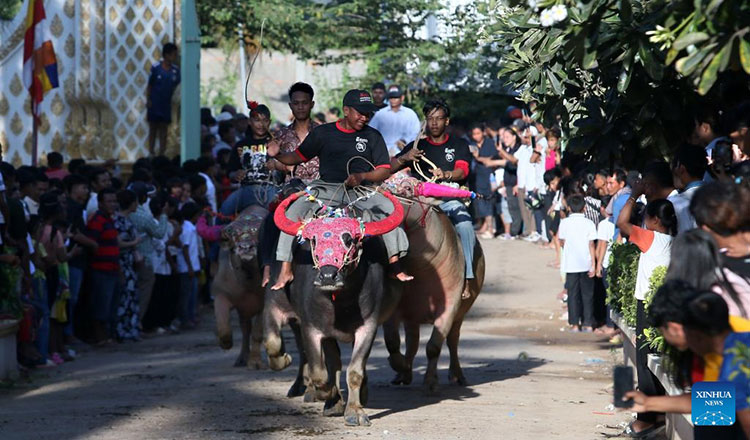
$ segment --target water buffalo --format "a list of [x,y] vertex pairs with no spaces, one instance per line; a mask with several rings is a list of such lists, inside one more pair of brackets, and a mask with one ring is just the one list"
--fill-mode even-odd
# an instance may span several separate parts
[[[446,338],[450,353],[449,382],[466,385],[467,381],[463,375],[458,357],[458,345],[461,326],[465,315],[471,307],[480,292],[484,279],[485,264],[481,246],[476,242],[474,257],[474,280],[465,281],[465,266],[462,248],[450,219],[442,212],[431,206],[430,201],[421,197],[414,201],[406,202],[404,226],[410,243],[409,253],[404,262],[407,272],[414,276],[393,315],[384,325],[384,337],[389,354],[389,363],[397,374],[392,384],[410,384],[412,379],[412,364],[418,348],[420,324],[432,323],[434,328],[426,347],[428,364],[424,379],[425,385],[433,392],[438,385],[437,364],[443,342]],[[406,345],[405,357],[400,350],[399,325],[402,321],[405,327]]]
[[263,207],[253,205],[243,210],[236,219],[222,230],[221,235],[218,270],[211,287],[214,298],[214,306],[219,344],[225,350],[232,348],[233,342],[230,314],[232,309],[236,309],[239,317],[242,334],[242,346],[234,366],[245,366],[258,369],[263,367],[260,350],[262,335],[261,314],[264,304],[264,289],[261,285],[261,273],[257,257],[259,230],[264,218],[269,214]]
[[[367,382],[366,363],[379,325],[391,314],[401,295],[401,283],[386,277],[387,256],[382,241],[375,237],[393,230],[403,220],[403,208],[391,194],[383,193],[393,202],[394,211],[383,220],[365,222],[349,217],[319,218],[304,222],[290,220],[286,215],[286,207],[304,193],[297,193],[286,200],[277,208],[274,218],[279,229],[291,235],[299,234],[306,242],[294,251],[294,280],[288,287],[292,306],[300,319],[304,349],[307,356],[310,386],[317,399],[326,401],[324,413],[331,416],[343,413],[347,425],[371,425],[363,407],[367,400]],[[338,371],[342,362],[335,340],[353,343],[352,356],[346,372],[348,398],[344,409],[338,385]],[[270,355],[268,338],[278,340],[278,335],[266,334],[266,345]]]

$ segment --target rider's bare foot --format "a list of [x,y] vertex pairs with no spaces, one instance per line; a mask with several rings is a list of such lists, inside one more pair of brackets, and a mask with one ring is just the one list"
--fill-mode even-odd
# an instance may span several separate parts
[[395,255],[389,258],[389,264],[388,271],[393,278],[397,279],[402,282],[410,281],[415,278],[405,273],[401,266],[398,256]]
[[410,281],[414,279],[414,277],[409,275],[402,271],[396,274],[395,275],[396,279],[403,282]]
[[293,280],[292,263],[290,262],[282,262],[281,269],[276,282],[271,288],[273,290],[280,290],[284,288],[287,284]]
[[265,288],[269,282],[270,280],[270,266],[266,265],[264,267],[263,265],[263,270],[262,281],[261,286]]

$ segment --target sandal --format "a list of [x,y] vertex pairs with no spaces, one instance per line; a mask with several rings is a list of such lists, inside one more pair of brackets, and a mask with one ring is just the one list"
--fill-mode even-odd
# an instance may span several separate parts
[[665,422],[658,422],[654,423],[651,427],[645,429],[637,432],[633,430],[633,424],[636,422],[634,421],[628,425],[622,433],[621,436],[626,436],[631,438],[640,439],[647,439],[653,435],[661,433],[665,427]]

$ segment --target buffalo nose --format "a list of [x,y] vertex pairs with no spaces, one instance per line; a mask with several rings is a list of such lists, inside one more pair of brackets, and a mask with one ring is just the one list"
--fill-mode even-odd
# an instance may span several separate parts
[[336,284],[338,271],[336,267],[332,266],[322,266],[317,277],[314,283],[317,286],[332,286]]

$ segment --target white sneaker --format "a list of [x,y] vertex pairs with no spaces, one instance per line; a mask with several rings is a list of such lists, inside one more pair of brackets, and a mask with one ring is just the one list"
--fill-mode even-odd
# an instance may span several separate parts
[[524,241],[531,242],[536,242],[540,240],[541,239],[541,235],[536,232],[533,232],[528,236],[523,239]]

